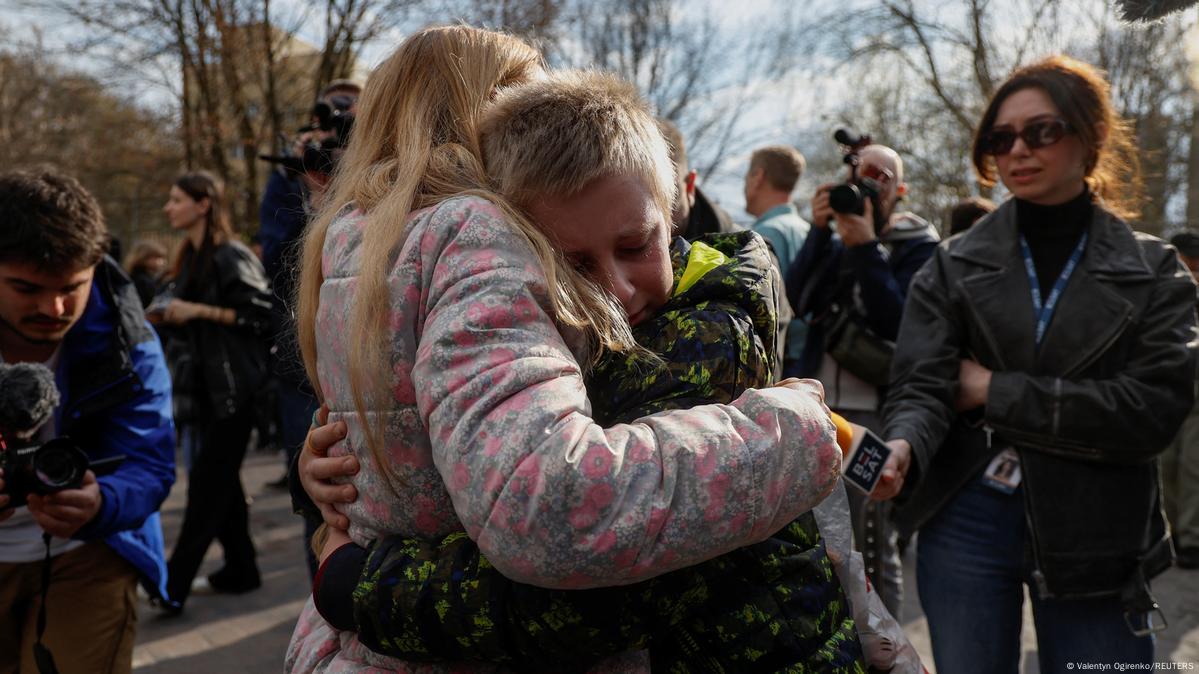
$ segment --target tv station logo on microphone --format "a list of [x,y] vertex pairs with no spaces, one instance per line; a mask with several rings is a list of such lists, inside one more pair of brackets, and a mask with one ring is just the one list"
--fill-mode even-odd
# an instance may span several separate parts
[[892,451],[876,434],[863,427],[854,425],[854,445],[843,467],[844,475],[849,482],[866,494],[872,493],[882,475],[883,468]]

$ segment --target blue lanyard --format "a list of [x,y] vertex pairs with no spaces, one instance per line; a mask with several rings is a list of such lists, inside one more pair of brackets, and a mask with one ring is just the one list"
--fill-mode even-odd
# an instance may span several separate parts
[[1026,270],[1029,278],[1034,312],[1037,318],[1036,331],[1036,342],[1039,346],[1061,296],[1069,279],[1080,261],[1088,239],[1085,231],[1044,303],[1042,301],[1039,282],[1030,249],[1025,238],[1021,235],[1020,242]]

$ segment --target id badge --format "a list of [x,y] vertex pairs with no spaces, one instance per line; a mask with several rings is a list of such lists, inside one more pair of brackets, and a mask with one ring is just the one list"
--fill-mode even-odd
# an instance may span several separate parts
[[987,486],[1003,493],[1010,494],[1014,493],[1022,480],[1021,466],[1019,456],[1013,448],[1008,447],[997,454],[988,465],[984,473],[984,481]]

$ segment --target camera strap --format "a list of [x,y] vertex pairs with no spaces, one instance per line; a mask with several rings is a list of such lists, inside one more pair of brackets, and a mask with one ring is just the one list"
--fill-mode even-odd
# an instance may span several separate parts
[[42,567],[41,600],[38,611],[36,630],[36,640],[33,647],[35,660],[40,674],[59,674],[51,653],[42,640],[47,621],[47,609],[48,591],[52,575],[51,536],[48,532],[42,534],[46,552]]

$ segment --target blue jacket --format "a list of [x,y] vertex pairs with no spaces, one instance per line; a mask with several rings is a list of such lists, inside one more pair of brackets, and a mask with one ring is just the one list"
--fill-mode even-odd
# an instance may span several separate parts
[[75,540],[102,540],[137,569],[148,589],[165,597],[166,572],[162,533],[158,511],[175,480],[175,435],[171,413],[171,385],[162,349],[155,332],[147,324],[134,285],[111,258],[106,258],[97,266],[88,303],[82,316],[65,337],[56,376],[62,402],[57,412],[57,433],[73,437],[93,460],[122,454],[126,457],[113,472],[97,477],[102,496],[102,506],[96,517],[74,535]]

